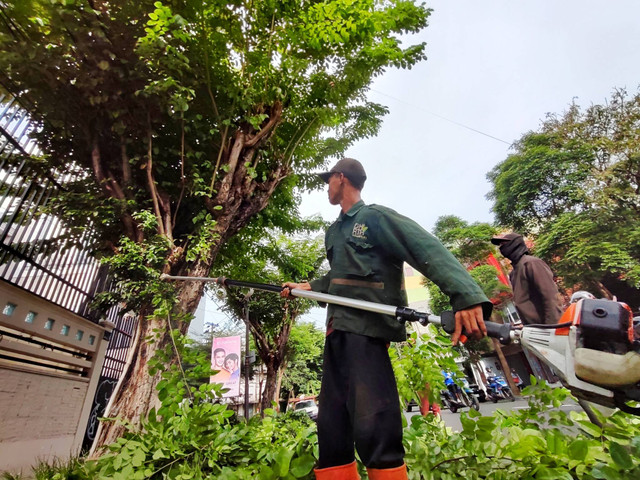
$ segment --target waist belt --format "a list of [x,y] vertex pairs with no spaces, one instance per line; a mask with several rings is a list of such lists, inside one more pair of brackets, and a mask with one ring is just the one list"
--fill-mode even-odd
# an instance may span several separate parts
[[331,279],[331,284],[350,286],[371,288],[378,289],[384,289],[384,282],[376,282],[363,280],[347,279],[338,278],[336,279]]

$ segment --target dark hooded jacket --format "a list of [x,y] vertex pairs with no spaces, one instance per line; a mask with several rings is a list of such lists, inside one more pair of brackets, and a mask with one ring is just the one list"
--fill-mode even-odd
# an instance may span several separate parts
[[500,248],[501,254],[511,261],[513,269],[509,276],[513,290],[515,306],[524,324],[557,324],[562,312],[560,295],[553,279],[553,273],[546,263],[537,257],[531,256],[522,236],[518,236],[501,244]]

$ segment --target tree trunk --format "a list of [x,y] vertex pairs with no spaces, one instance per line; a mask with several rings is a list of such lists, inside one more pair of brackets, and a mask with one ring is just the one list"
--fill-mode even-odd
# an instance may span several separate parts
[[[163,348],[171,341],[168,335],[167,319],[151,319],[141,318],[139,322],[140,336],[134,352],[134,362],[129,370],[124,373],[124,377],[113,394],[105,411],[104,416],[108,418],[117,418],[137,424],[146,417],[150,409],[159,405],[155,388],[161,378],[159,373],[153,376],[149,376],[147,364],[149,359],[153,357],[156,351]],[[127,431],[120,421],[101,422],[92,451],[99,455],[103,453],[98,448],[113,443]],[[162,329],[163,333],[157,341],[149,344],[148,338],[155,336],[153,329]]]
[[[118,418],[135,425],[139,425],[140,421],[146,417],[151,409],[159,407],[156,387],[161,378],[160,372],[153,376],[149,376],[148,363],[158,350],[164,349],[167,345],[172,343],[170,330],[179,329],[184,336],[187,332],[190,323],[186,321],[172,320],[168,318],[150,318],[141,312],[138,326],[139,330],[138,341],[134,346],[133,361],[129,368],[125,371],[105,410],[104,417],[109,418]],[[191,314],[195,311],[204,291],[204,284],[200,282],[184,282],[179,286],[177,296],[178,312]],[[91,453],[101,454],[99,449],[113,442],[123,435],[126,429],[121,422],[101,422]],[[209,268],[201,264],[192,270],[191,275],[196,276],[202,276],[208,273]],[[179,361],[176,354],[174,361]],[[156,340],[151,342],[152,337]]]
[[[278,370],[275,391],[275,396],[276,396],[275,400],[278,406],[279,407],[280,405],[280,396],[282,381],[286,368],[286,364],[284,361]],[[286,412],[286,407],[285,410]],[[278,409],[279,412],[279,408]]]
[[272,408],[272,402],[276,401],[276,390],[277,378],[278,366],[275,365],[275,358],[274,360],[266,364],[267,369],[267,373],[264,390],[261,401],[261,411],[264,412],[268,408]]

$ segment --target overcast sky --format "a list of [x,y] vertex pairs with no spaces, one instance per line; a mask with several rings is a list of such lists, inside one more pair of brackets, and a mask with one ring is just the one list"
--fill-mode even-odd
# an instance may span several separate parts
[[[582,106],[604,103],[615,87],[624,87],[634,93],[640,83],[640,0],[432,0],[426,2],[433,10],[428,27],[410,40],[427,42],[427,59],[410,70],[390,70],[375,81],[369,99],[385,105],[390,109],[378,137],[359,142],[346,153],[365,164],[368,177],[363,193],[364,202],[386,205],[412,218],[430,231],[439,216],[453,214],[469,221],[494,221],[490,203],[485,197],[490,188],[485,174],[509,154],[511,144],[527,131],[536,130],[548,112],[561,114],[574,99]],[[301,210],[304,215],[319,213],[327,220],[333,220],[339,214],[339,207],[330,206],[324,191],[304,195]]]

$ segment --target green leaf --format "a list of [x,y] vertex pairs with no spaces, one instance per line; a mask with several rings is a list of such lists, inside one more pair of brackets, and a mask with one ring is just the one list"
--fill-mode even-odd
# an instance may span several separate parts
[[549,468],[544,466],[540,466],[537,471],[535,475],[535,480],[573,480],[573,477],[566,470],[559,468]]
[[589,442],[583,439],[578,439],[571,443],[568,447],[568,453],[570,458],[576,460],[584,460],[588,454]]
[[166,458],[167,458],[162,449],[160,448],[158,448],[153,454],[152,458],[155,460]]
[[282,477],[286,476],[289,472],[291,460],[294,452],[286,448],[282,447],[277,450],[274,460],[276,461],[275,470],[278,475]]
[[580,424],[581,429],[590,435],[594,437],[600,437],[602,434],[602,429],[588,421],[586,421],[582,420],[577,422]]
[[633,467],[633,463],[632,459],[626,449],[621,445],[615,442],[610,442],[609,447],[609,452],[614,462],[621,467],[625,469],[629,469]]
[[143,464],[146,457],[145,453],[142,449],[138,449],[134,451],[134,452],[131,459],[131,463],[134,467],[138,467],[142,465]]
[[277,476],[273,470],[268,466],[264,465],[260,466],[260,471],[259,476],[260,480],[271,480],[277,478]]
[[305,454],[292,460],[291,465],[290,472],[294,477],[299,478],[305,477],[306,475],[310,473],[315,463],[315,460],[313,456],[309,454]]
[[615,470],[611,467],[606,465],[598,465],[592,469],[591,474],[594,478],[604,480],[624,480],[620,473]]

